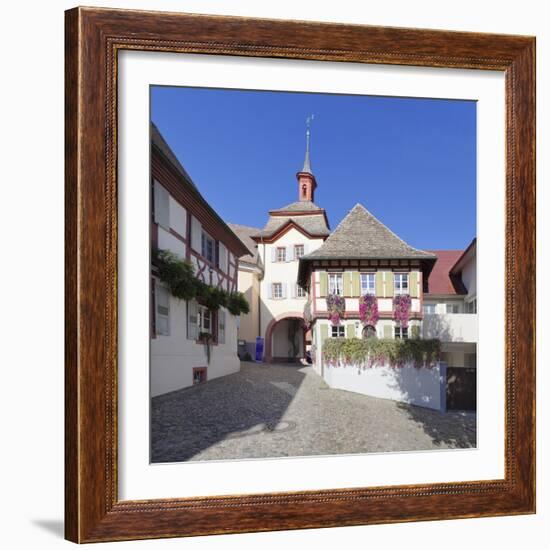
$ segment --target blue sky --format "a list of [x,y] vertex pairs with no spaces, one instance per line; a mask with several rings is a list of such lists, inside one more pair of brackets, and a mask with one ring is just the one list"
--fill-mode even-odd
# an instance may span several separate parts
[[358,201],[399,236],[413,246],[425,249],[465,249],[476,233],[476,103],[471,101],[338,95],[286,92],[244,91],[173,87],[151,87],[151,117],[205,198],[225,221],[262,228],[266,221],[268,211],[298,200],[298,190],[295,174],[302,167],[305,149],[305,119],[310,114],[314,114],[311,132],[311,163],[318,185],[314,201],[326,210],[332,230]]

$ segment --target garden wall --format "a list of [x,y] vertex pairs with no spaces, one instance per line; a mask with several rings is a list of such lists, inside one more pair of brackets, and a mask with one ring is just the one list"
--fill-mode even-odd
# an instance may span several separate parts
[[325,364],[323,370],[323,378],[330,387],[355,392],[374,397],[383,398],[437,410],[444,412],[446,408],[446,363],[439,362],[431,368],[423,367],[418,368],[412,365],[405,365],[400,367],[378,366],[362,368],[355,365],[339,366],[330,366]]

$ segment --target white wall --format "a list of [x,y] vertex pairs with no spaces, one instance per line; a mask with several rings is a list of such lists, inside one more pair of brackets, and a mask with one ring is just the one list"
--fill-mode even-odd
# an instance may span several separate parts
[[[260,291],[264,307],[261,313],[262,317],[261,326],[263,335],[270,320],[288,312],[302,312],[307,298],[291,298],[291,286],[296,284],[298,268],[298,260],[283,262],[272,262],[272,248],[292,246],[296,244],[306,244],[308,253],[318,248],[323,243],[323,239],[309,239],[300,232],[293,228],[272,244],[258,244],[258,251],[261,258],[265,258],[264,270],[264,277],[260,284]],[[269,286],[274,282],[281,282],[287,284],[287,299],[269,299]]]
[[458,314],[428,314],[424,315],[423,324],[423,338],[437,338],[446,342],[478,342],[478,314]]
[[[21,270],[16,278],[4,271],[5,288],[14,290],[5,294],[5,311],[10,311],[3,360],[6,365],[21,365],[32,382],[23,391],[6,391],[0,404],[4,418],[11,418],[17,410],[17,421],[3,422],[4,437],[16,451],[1,453],[3,491],[4,543],[8,548],[40,548],[44,550],[61,550],[71,547],[63,538],[63,336],[63,162],[63,11],[78,4],[74,1],[64,0],[53,3],[31,1],[23,3],[9,2],[3,7],[6,21],[25,21],[29,40],[21,41],[21,25],[7,24],[0,39],[7,52],[17,43],[17,54],[4,56],[4,74],[17,74],[17,85],[5,85],[0,91],[5,106],[3,141],[12,161],[5,164],[5,181],[21,182],[20,166],[25,166],[25,185],[7,185],[6,204],[25,204],[25,218],[34,222],[21,225],[21,209],[6,207],[2,221],[6,228],[18,227],[18,246],[11,250],[16,264],[25,264],[32,249],[34,260],[50,267],[41,272],[41,285],[49,290],[40,296],[41,307],[36,309],[36,297],[27,291],[36,283],[34,270]],[[434,0],[379,2],[364,3],[348,0],[331,3],[283,0],[258,2],[251,0],[88,0],[85,4],[138,9],[195,12],[370,24],[537,35],[538,152],[550,150],[550,45],[546,2],[524,0],[519,10],[516,2],[463,0],[460,8]],[[183,542],[188,550],[274,550],[303,547],[330,548],[357,547],[367,541],[393,549],[424,550],[428,541],[444,541],[445,550],[463,550],[466,541],[511,550],[528,545],[534,550],[545,549],[550,518],[550,476],[547,468],[537,469],[538,507],[536,515],[333,528],[188,538]],[[544,280],[550,267],[549,226],[550,194],[542,183],[549,180],[549,155],[538,154],[539,207],[538,278]],[[181,548],[181,539],[94,545],[94,550],[140,547],[155,550]],[[539,306],[538,365],[548,364],[549,340],[542,337],[550,328],[549,322]],[[550,461],[550,430],[538,429],[537,462],[544,465]],[[5,369],[4,387],[21,388],[21,367]],[[538,399],[537,421],[543,426],[550,425],[550,399]],[[540,368],[536,379],[541,396],[548,390],[548,369]],[[547,287],[540,285],[538,298],[540,305],[550,301]],[[21,479],[34,491],[32,499],[28,498],[29,490],[21,490]],[[48,84],[40,87],[40,101],[36,101],[36,81]],[[27,201],[30,188],[35,199]],[[21,65],[33,69],[21,72]]]
[[445,407],[445,400],[442,398],[446,380],[445,367],[439,363],[432,368],[417,368],[411,365],[393,368],[387,365],[364,368],[355,365],[347,366],[327,366],[323,369],[324,379],[331,388],[341,389],[374,397],[388,399],[437,410]]
[[226,321],[225,344],[210,345],[211,353],[210,362],[208,362],[204,346],[187,338],[187,315],[186,302],[170,296],[170,330],[168,336],[158,335],[151,340],[151,393],[153,397],[161,394],[187,387],[193,384],[192,372],[194,367],[207,367],[207,380],[238,372],[240,368],[240,362],[237,355],[237,327],[236,318],[226,311]]

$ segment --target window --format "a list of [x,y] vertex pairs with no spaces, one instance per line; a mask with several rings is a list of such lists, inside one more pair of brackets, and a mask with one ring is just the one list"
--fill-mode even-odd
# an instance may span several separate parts
[[294,256],[296,260],[299,260],[303,255],[304,257],[304,245],[302,244],[298,245],[295,245],[294,250]]
[[277,247],[276,252],[276,261],[279,262],[285,262],[286,260],[286,248],[284,247]]
[[154,221],[161,226],[167,229],[170,227],[169,212],[169,206],[170,196],[167,190],[156,181],[155,180],[154,185],[153,203],[154,205]]
[[396,295],[401,295],[409,293],[408,282],[409,273],[394,273],[394,291]]
[[423,307],[423,313],[426,314],[435,314],[436,312],[436,304],[424,304]]
[[272,286],[272,298],[275,299],[279,299],[283,298],[283,294],[282,283],[273,283]]
[[202,235],[202,246],[201,250],[202,256],[212,263],[215,261],[215,241],[207,233],[203,232]]
[[369,294],[374,295],[375,293],[375,273],[360,273],[361,283],[361,295]]
[[459,312],[459,305],[457,304],[448,303],[447,305],[446,303],[446,313],[449,314],[458,314]]
[[474,298],[474,299],[469,302],[466,303],[466,313],[473,314],[477,313],[477,299]]
[[199,306],[198,309],[197,322],[199,329],[199,333],[203,332],[206,333],[212,333],[212,312],[207,308],[203,306]]
[[329,294],[333,294],[343,296],[343,273],[330,273],[329,276]]
[[331,326],[331,337],[334,338],[345,338],[345,327],[342,325],[338,325],[334,326],[335,325]]
[[170,333],[169,328],[169,316],[170,310],[169,306],[170,302],[170,295],[168,289],[156,283],[155,288],[155,296],[156,312],[155,319],[156,335],[164,335],[168,336]]
[[301,286],[297,285],[296,286],[296,298],[305,298],[306,296],[306,292]]
[[395,338],[398,339],[408,339],[408,327],[403,327],[396,325],[395,328]]

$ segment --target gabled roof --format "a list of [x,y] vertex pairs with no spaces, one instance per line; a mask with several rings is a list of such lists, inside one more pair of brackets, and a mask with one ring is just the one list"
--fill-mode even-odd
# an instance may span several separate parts
[[240,262],[244,262],[257,265],[259,261],[257,243],[250,236],[257,234],[259,230],[258,228],[236,224],[228,223],[230,228],[239,238],[247,248],[249,250],[249,254],[245,255],[240,258]]
[[431,250],[430,252],[435,255],[437,259],[427,281],[427,289],[426,294],[441,295],[456,295],[458,296],[466,294],[467,292],[460,278],[451,273],[452,268],[465,251],[462,250]]
[[436,260],[435,255],[412,247],[396,235],[377,219],[364,207],[360,204],[356,204],[334,231],[326,240],[321,247],[301,259],[305,261],[316,259],[403,259]]

